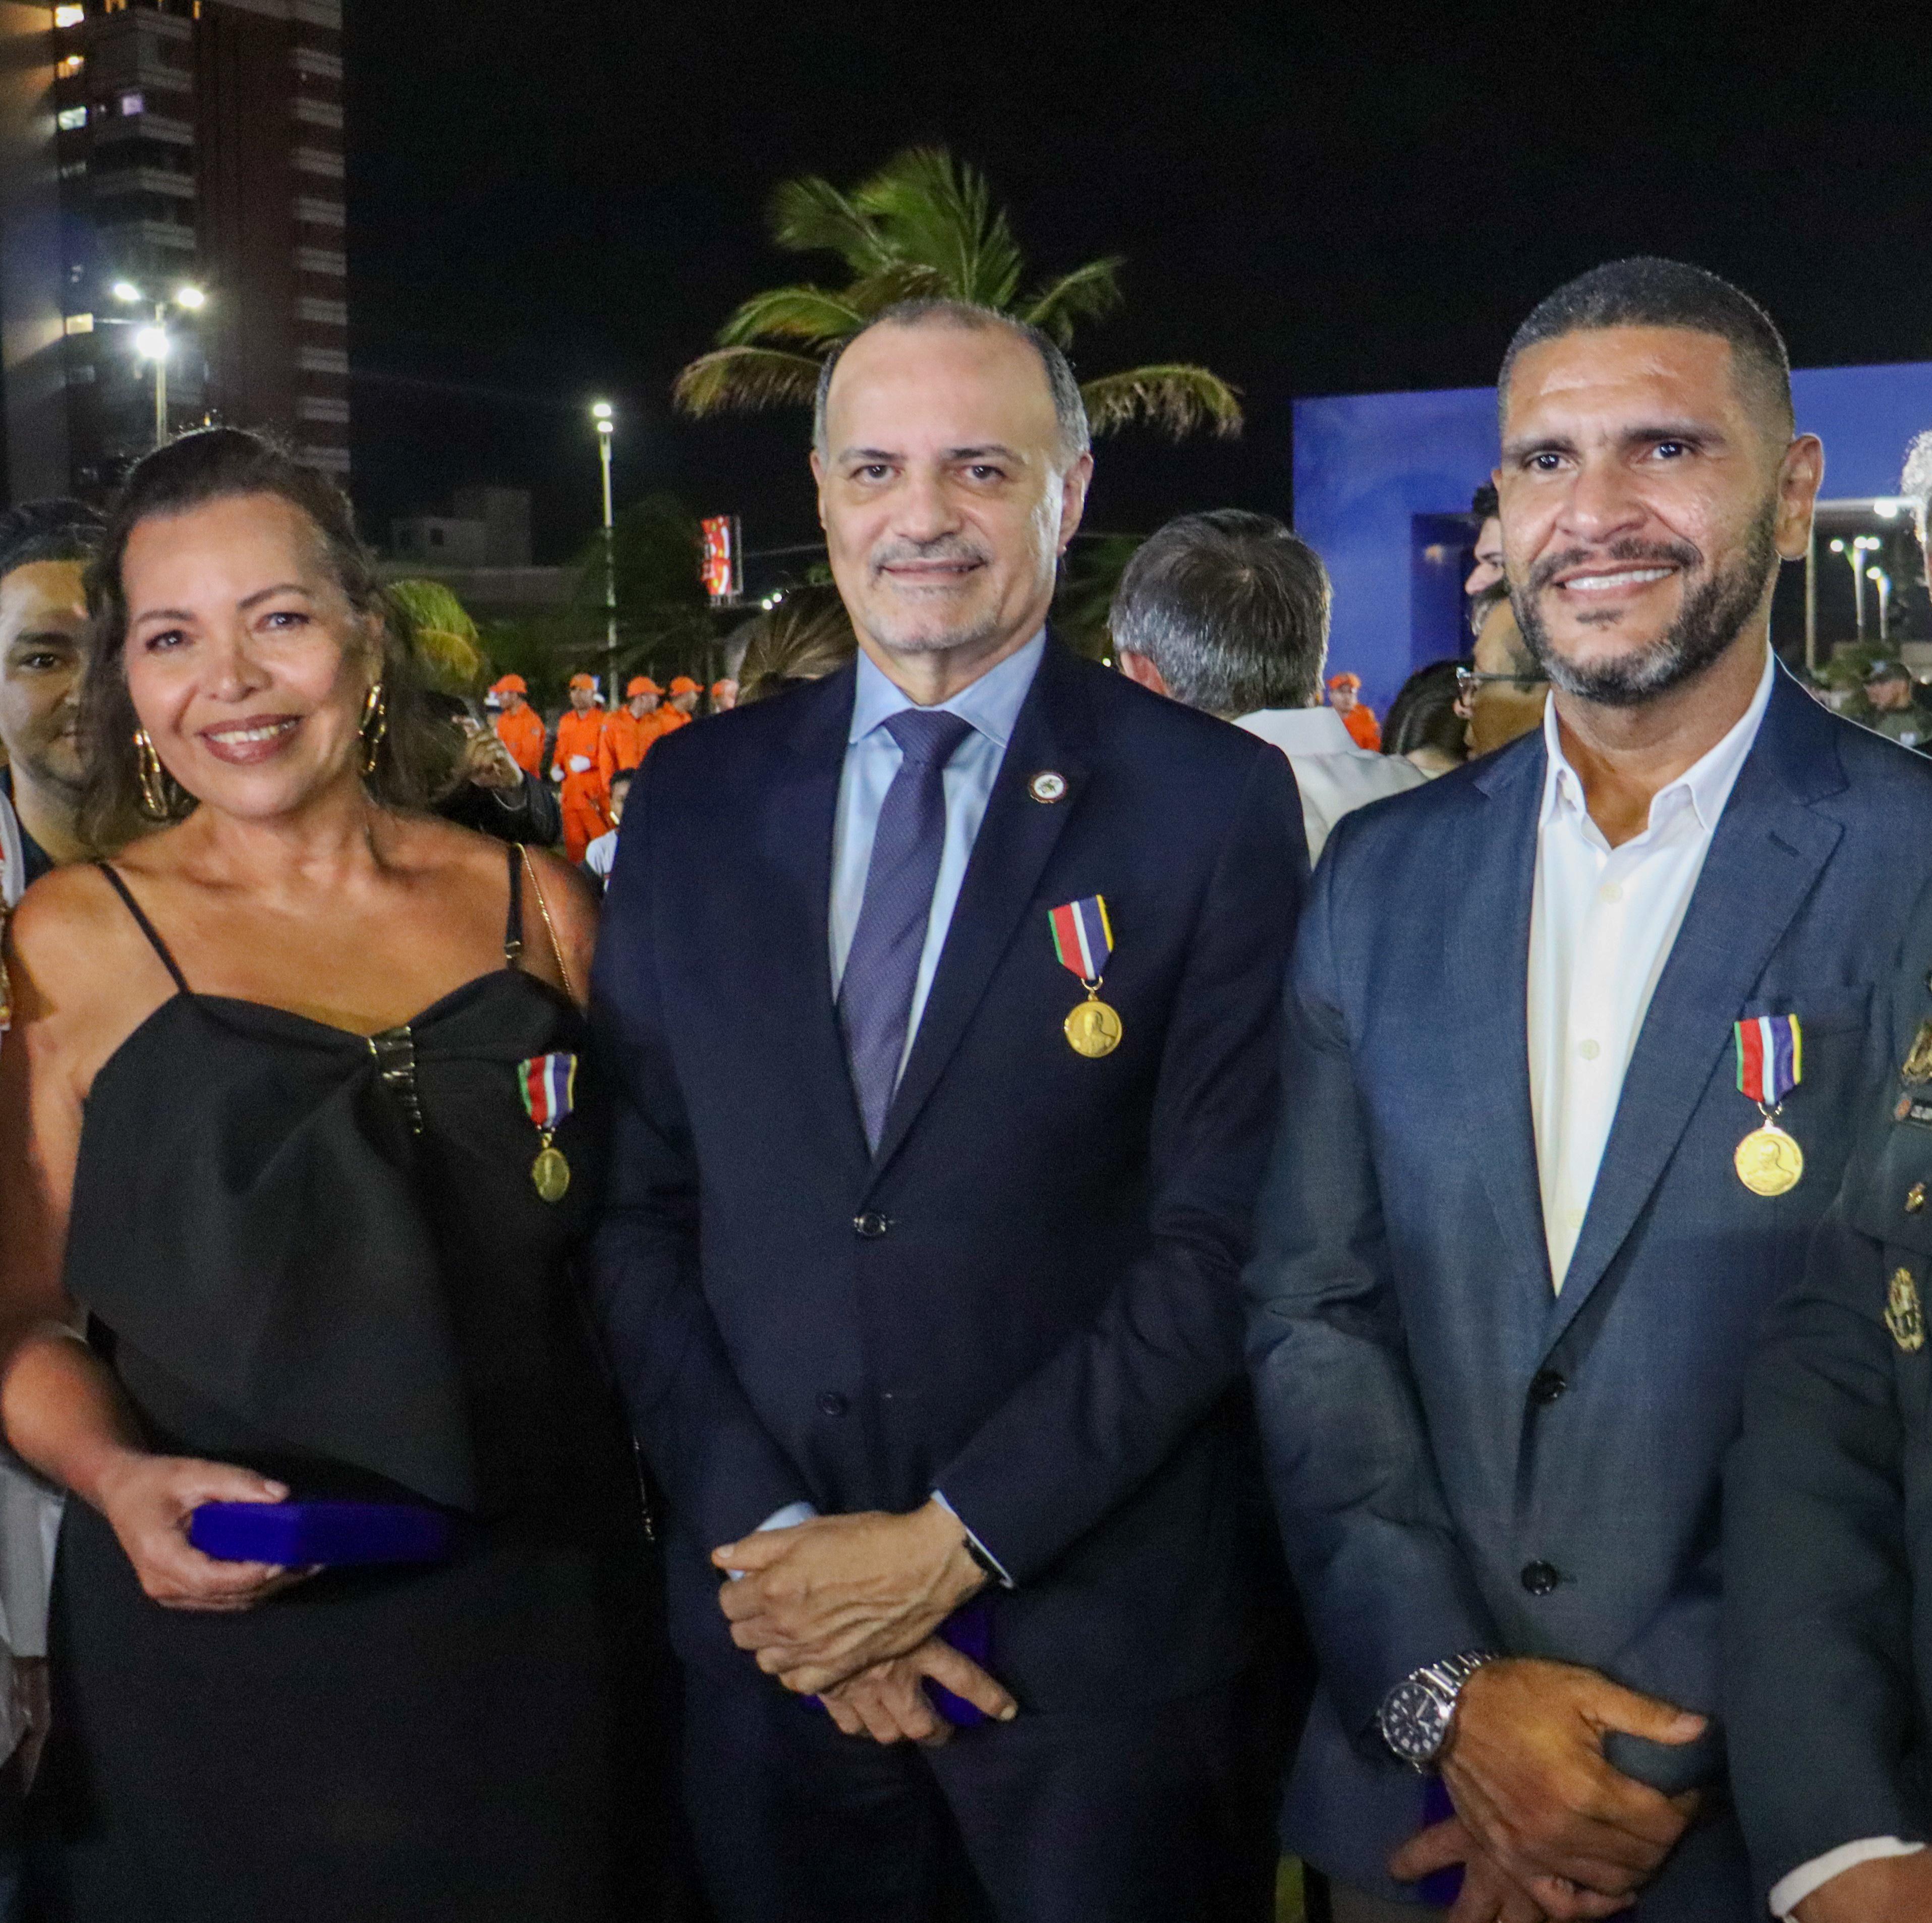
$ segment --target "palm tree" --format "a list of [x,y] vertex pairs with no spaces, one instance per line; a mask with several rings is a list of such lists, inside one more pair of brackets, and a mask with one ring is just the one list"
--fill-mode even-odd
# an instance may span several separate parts
[[[850,277],[842,289],[800,284],[771,290],[743,302],[718,332],[718,346],[684,368],[673,387],[676,404],[692,416],[812,403],[824,359],[838,344],[893,302],[916,298],[946,298],[986,305],[1035,326],[1066,347],[1078,322],[1103,318],[1121,305],[1118,256],[1094,260],[1023,295],[1026,265],[1006,212],[994,207],[986,178],[941,148],[905,151],[849,193],[815,176],[784,182],[773,196],[768,220],[774,241],[787,252],[836,254]],[[1179,362],[1145,366],[1087,381],[1082,388],[1092,428],[1102,433],[1143,420],[1178,438],[1204,428],[1223,436],[1238,433],[1243,418],[1236,390],[1205,368]]]

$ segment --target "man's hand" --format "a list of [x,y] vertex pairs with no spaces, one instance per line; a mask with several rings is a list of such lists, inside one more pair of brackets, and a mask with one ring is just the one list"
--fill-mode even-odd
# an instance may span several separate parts
[[1541,1878],[1560,1878],[1603,1895],[1628,1898],[1651,1879],[1696,1810],[1696,1792],[1672,1799],[1619,1772],[1600,1754],[1603,1735],[1615,1730],[1664,1744],[1685,1744],[1703,1732],[1706,1719],[1620,1687],[1588,1669],[1538,1660],[1507,1659],[1484,1665],[1462,1688],[1442,1770],[1456,1810],[1479,1847],[1510,1879],[1528,1890]]
[[1411,1838],[1390,1860],[1390,1874],[1399,1881],[1413,1881],[1458,1863],[1466,1868],[1459,1900],[1448,1913],[1448,1923],[1546,1923],[1546,1920],[1606,1917],[1628,1908],[1633,1899],[1582,1890],[1566,1880],[1538,1876],[1526,1888],[1510,1879],[1491,1858],[1482,1852],[1460,1817],[1432,1826]]
[[713,1564],[743,1578],[722,1586],[718,1598],[737,1646],[754,1653],[760,1668],[799,1693],[822,1695],[856,1672],[916,1649],[986,1578],[966,1550],[964,1528],[943,1505],[932,1501],[905,1516],[874,1512],[815,1518],[790,1528],[760,1532],[713,1552]]
[[1798,1923],[1922,1923],[1932,1915],[1932,1851],[1921,1851],[1911,1855],[1872,1860],[1858,1864],[1831,1879],[1796,1906],[1794,1914]]
[[908,1654],[873,1666],[820,1694],[820,1700],[840,1729],[848,1736],[866,1736],[886,1745],[909,1739],[930,1748],[950,1741],[953,1729],[937,1712],[922,1684],[928,1677],[999,1721],[1010,1721],[1018,1709],[1011,1696],[979,1666],[936,1636],[929,1639]]

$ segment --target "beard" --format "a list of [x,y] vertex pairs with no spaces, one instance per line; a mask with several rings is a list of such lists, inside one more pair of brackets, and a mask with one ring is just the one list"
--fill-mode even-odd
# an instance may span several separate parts
[[[1511,588],[1511,598],[1524,642],[1555,688],[1578,698],[1612,708],[1636,706],[1700,676],[1725,653],[1756,608],[1775,561],[1775,499],[1767,501],[1748,529],[1738,556],[1690,591],[1670,628],[1648,646],[1587,664],[1567,660],[1554,650],[1540,614],[1540,593],[1555,575],[1590,557],[1580,551],[1558,555],[1533,568],[1525,591]],[[1604,552],[1607,560],[1622,563],[1667,562],[1688,571],[1702,562],[1702,553],[1690,544],[1657,544],[1630,539],[1612,543]]]
[[[996,602],[961,610],[952,622],[930,628],[916,616],[899,608],[894,620],[884,619],[884,610],[876,601],[868,608],[868,625],[880,642],[898,653],[912,655],[940,654],[980,646],[998,632],[1002,617]],[[981,546],[957,536],[945,536],[924,543],[902,540],[894,541],[866,557],[868,583],[876,590],[884,568],[896,563],[956,562],[984,566],[991,558]]]

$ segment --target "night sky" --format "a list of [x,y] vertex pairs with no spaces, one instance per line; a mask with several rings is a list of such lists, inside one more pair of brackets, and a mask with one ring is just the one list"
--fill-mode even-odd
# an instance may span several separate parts
[[1085,374],[1162,358],[1202,361],[1244,390],[1250,424],[1241,440],[1173,447],[1139,430],[1102,442],[1089,527],[1142,532],[1181,509],[1232,504],[1287,512],[1295,396],[1490,382],[1510,330],[1538,298],[1576,270],[1634,251],[1672,253],[1732,277],[1769,306],[1801,367],[1932,357],[1932,130],[1926,52],[1900,12],[1862,16],[1856,32],[1772,41],[1770,12],[1691,7],[1448,10],[1433,25],[1356,7],[1082,5],[738,8],[640,0],[349,0],[347,40],[357,494],[372,534],[471,481],[529,486],[536,493],[540,560],[564,559],[593,526],[598,495],[588,401],[605,394],[620,404],[619,500],[668,488],[698,512],[739,512],[752,550],[814,535],[802,413],[692,423],[671,415],[668,383],[741,298],[783,280],[836,275],[836,262],[781,255],[764,240],[763,207],[776,181],[812,171],[848,184],[906,144],[941,142],[988,171],[1041,276],[1109,251],[1126,256],[1125,312],[1080,337],[1075,360]]

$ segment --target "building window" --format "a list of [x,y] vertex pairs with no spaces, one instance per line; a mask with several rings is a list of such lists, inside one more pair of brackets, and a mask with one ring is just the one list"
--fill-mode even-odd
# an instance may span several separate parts
[[76,130],[86,126],[88,110],[83,106],[62,110],[57,115],[57,126],[62,131]]
[[81,24],[85,17],[85,8],[80,4],[58,4],[54,9],[54,23],[56,28],[64,28]]
[[145,111],[144,94],[138,91],[122,94],[119,98],[119,111],[124,117],[140,116]]
[[69,336],[91,334],[94,329],[94,317],[90,312],[68,315],[64,320],[64,332]]
[[62,58],[56,64],[56,76],[59,80],[69,80],[78,77],[86,64],[84,56],[77,52]]

